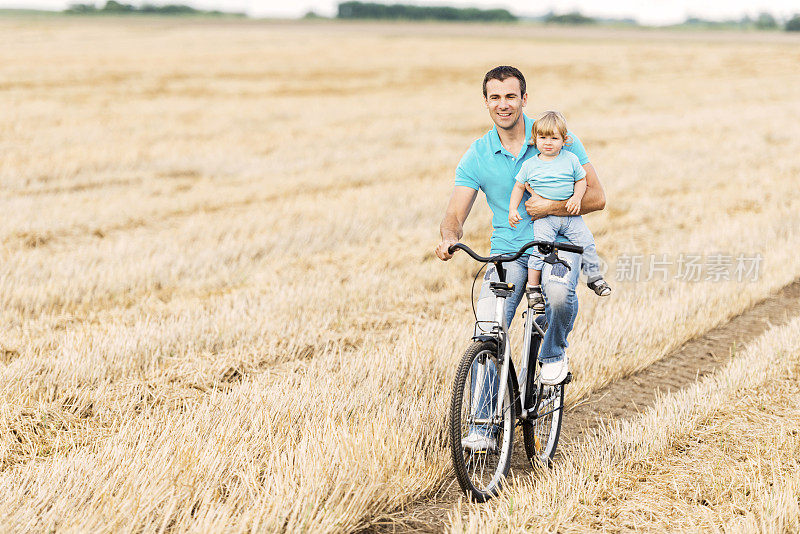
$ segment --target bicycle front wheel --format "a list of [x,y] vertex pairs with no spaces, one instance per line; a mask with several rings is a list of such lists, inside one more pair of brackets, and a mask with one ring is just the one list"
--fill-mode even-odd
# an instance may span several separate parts
[[453,388],[449,426],[452,458],[456,476],[463,491],[476,502],[484,502],[498,493],[508,473],[511,457],[516,414],[512,399],[515,394],[510,373],[499,416],[496,409],[498,398],[501,367],[499,355],[500,349],[495,341],[475,341],[468,347],[459,364]]

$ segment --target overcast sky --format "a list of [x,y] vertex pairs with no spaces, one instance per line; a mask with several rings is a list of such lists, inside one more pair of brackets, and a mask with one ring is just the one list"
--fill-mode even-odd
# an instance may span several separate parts
[[[411,3],[419,5],[447,5],[485,7],[504,7],[518,15],[539,15],[551,10],[561,13],[576,10],[588,15],[598,17],[632,17],[645,24],[668,24],[682,21],[688,16],[693,16],[716,19],[739,18],[745,15],[754,16],[764,10],[784,19],[800,11],[800,0],[576,0],[518,0],[514,1],[492,0],[466,0],[462,1],[432,0],[388,0],[381,3]],[[181,3],[204,9],[217,9],[229,11],[246,11],[250,16],[265,17],[299,17],[311,9],[322,15],[333,15],[340,0],[148,0],[152,4]],[[0,7],[17,7],[60,10],[74,2],[70,0],[0,0]],[[142,4],[142,0],[120,0],[127,3]],[[94,4],[103,5],[106,0],[95,0]],[[91,0],[73,0],[77,2],[92,3]]]

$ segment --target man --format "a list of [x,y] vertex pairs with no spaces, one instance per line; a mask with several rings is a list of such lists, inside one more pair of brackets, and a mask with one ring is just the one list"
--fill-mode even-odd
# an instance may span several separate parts
[[[542,198],[529,190],[530,197],[525,203],[525,209],[532,219],[522,221],[513,229],[508,222],[508,208],[515,177],[524,161],[540,152],[529,143],[533,121],[522,113],[528,98],[524,76],[517,68],[501,65],[486,73],[483,83],[485,103],[494,126],[487,134],[473,142],[456,169],[455,186],[440,227],[441,241],[436,250],[437,257],[446,262],[453,256],[447,250],[463,236],[463,225],[469,214],[479,191],[483,191],[493,215],[492,220],[491,254],[514,253],[534,238],[532,220],[549,215],[567,216],[566,201],[554,201]],[[548,326],[540,351],[542,382],[556,384],[566,377],[568,364],[565,352],[567,337],[573,326],[578,307],[575,291],[580,269],[580,255],[560,251],[559,257],[569,263],[570,269],[546,264],[542,272],[542,288],[546,301],[545,315]],[[569,132],[573,142],[563,148],[575,154],[586,172],[587,188],[581,204],[580,215],[605,208],[605,196],[597,175],[578,137]],[[524,256],[516,262],[506,264],[506,281],[514,284],[514,292],[506,301],[506,324],[510,326],[526,285],[528,256]],[[487,269],[478,300],[477,312],[479,321],[493,321],[495,298],[489,288],[489,282],[498,279],[494,267]],[[492,436],[473,435],[471,431],[464,446],[484,449],[491,446]]]

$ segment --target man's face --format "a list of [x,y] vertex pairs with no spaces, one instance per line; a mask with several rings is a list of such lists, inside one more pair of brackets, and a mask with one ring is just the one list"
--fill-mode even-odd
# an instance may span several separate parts
[[518,78],[510,77],[502,81],[495,79],[489,80],[486,85],[487,93],[485,100],[492,121],[500,128],[509,130],[515,127],[522,116],[522,110],[527,101],[527,93],[522,96]]

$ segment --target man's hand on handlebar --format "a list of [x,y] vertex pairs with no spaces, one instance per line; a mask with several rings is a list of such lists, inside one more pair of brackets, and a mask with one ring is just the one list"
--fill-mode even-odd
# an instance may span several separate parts
[[435,248],[435,253],[440,260],[446,261],[452,258],[453,256],[448,249],[459,241],[457,239],[447,238],[443,238],[440,244]]

